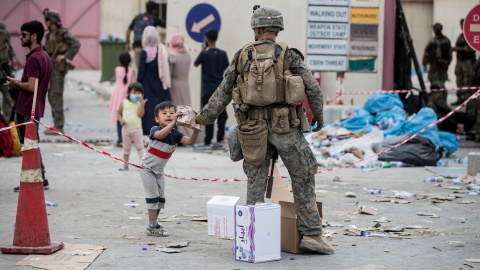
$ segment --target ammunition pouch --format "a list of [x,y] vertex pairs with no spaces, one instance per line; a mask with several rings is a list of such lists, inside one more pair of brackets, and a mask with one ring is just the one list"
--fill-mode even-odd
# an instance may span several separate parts
[[241,147],[244,159],[249,163],[255,166],[259,165],[265,160],[267,147],[268,131],[267,122],[264,120],[248,120],[241,123],[238,127],[238,134]]
[[238,133],[238,127],[235,127],[228,135],[228,143],[230,154],[230,159],[235,162],[244,159],[241,145]]
[[302,77],[301,76],[294,74],[289,70],[285,70],[284,73],[285,98],[285,102],[288,104],[292,105],[300,103],[303,103],[305,99],[305,88]]

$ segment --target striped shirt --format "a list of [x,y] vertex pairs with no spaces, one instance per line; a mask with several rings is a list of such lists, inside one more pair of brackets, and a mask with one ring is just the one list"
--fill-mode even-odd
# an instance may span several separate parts
[[158,126],[153,126],[150,132],[150,139],[147,151],[144,156],[142,160],[142,166],[148,168],[153,171],[157,175],[162,173],[169,159],[175,150],[177,145],[185,135],[174,128],[166,137],[160,140],[153,137],[156,131],[162,130],[162,127]]

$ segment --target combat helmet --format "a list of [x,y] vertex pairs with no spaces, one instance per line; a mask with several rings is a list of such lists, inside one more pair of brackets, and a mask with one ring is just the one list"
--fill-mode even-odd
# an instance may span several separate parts
[[251,25],[252,29],[263,27],[270,28],[279,28],[281,32],[283,29],[284,31],[283,16],[280,11],[272,7],[263,7],[255,6],[253,14],[251,20]]
[[43,13],[45,20],[48,20],[52,22],[52,23],[56,23],[57,25],[61,25],[61,18],[59,12],[55,10],[50,10],[49,8],[45,8],[43,12]]

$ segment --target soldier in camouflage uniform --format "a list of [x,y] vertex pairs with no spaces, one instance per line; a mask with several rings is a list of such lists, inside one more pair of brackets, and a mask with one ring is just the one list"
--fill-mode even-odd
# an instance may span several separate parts
[[[244,159],[243,168],[248,178],[247,193],[247,204],[252,205],[258,202],[264,202],[264,198],[270,160],[275,151],[277,151],[288,170],[292,180],[292,185],[296,211],[298,229],[303,236],[300,248],[308,251],[326,254],[333,254],[335,250],[322,241],[321,234],[322,226],[316,203],[315,184],[315,175],[317,171],[318,165],[309,145],[305,139],[299,126],[291,126],[288,132],[279,134],[272,127],[273,120],[270,113],[255,117],[255,111],[270,111],[277,103],[263,107],[257,107],[251,106],[247,109],[248,119],[264,119],[268,124],[268,137],[265,141],[266,145],[266,154],[264,158],[260,157],[259,165],[254,165]],[[244,65],[239,59],[243,50],[239,50],[235,55],[230,65],[225,71],[223,80],[210,99],[208,103],[199,113],[196,118],[197,123],[204,125],[213,123],[218,116],[232,100],[232,90],[238,85],[239,66]],[[312,125],[318,124],[314,131],[320,130],[323,125],[323,96],[319,86],[308,67],[304,63],[302,55],[298,50],[286,47],[284,58],[285,66],[290,65],[290,71],[302,78],[313,116]],[[254,31],[256,43],[263,41],[262,45],[277,46],[275,40],[279,31],[283,30],[283,16],[278,10],[268,7],[263,7],[255,10],[251,20],[251,26]],[[237,122],[240,121],[239,127],[247,122],[237,115]]]
[[452,52],[451,43],[449,39],[441,33],[443,26],[439,23],[433,24],[433,29],[435,36],[431,38],[425,49],[423,60],[423,65],[428,73],[428,78],[430,82],[439,81],[445,83],[446,80],[448,80],[448,67],[452,59]]
[[[457,87],[465,87],[472,86],[472,67],[475,60],[475,51],[468,44],[464,36],[463,27],[464,19],[460,19],[460,24],[462,32],[457,39],[455,45],[453,49],[456,53],[457,60],[455,68],[456,81]],[[477,90],[458,90],[457,93],[458,100],[451,105],[459,105],[467,98]]]
[[[48,99],[51,106],[54,123],[54,128],[63,133],[64,132],[63,128],[65,122],[63,108],[63,97],[65,76],[69,70],[75,68],[70,62],[80,49],[80,43],[67,29],[62,26],[60,15],[57,11],[46,9],[44,11],[45,23],[49,30],[45,40],[45,49],[52,59],[53,69],[50,83],[50,87],[48,91]],[[54,135],[57,134],[50,130],[46,130],[44,133],[48,135]]]
[[[15,53],[10,43],[10,36],[6,29],[4,22],[0,20],[0,68],[4,73],[0,75],[0,80],[3,80],[5,75],[13,77],[12,70],[12,66],[14,67],[18,66],[18,61]],[[7,125],[10,120],[12,113],[12,109],[13,105],[11,101],[11,97],[9,93],[10,86],[6,86],[0,83],[0,90],[2,94],[1,114],[3,114],[3,118]]]
[[[468,104],[474,102],[475,106],[476,116],[476,120],[474,125],[475,137],[475,142],[480,143],[480,100],[474,99]],[[472,84],[475,86],[480,86],[480,58],[478,58],[475,62],[472,67]],[[478,89],[474,91],[479,91],[479,89]],[[468,107],[467,110],[468,112]]]

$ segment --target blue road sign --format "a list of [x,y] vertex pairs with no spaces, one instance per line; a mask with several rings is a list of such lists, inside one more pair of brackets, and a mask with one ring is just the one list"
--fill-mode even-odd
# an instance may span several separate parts
[[220,30],[221,20],[218,12],[213,6],[208,4],[203,3],[195,6],[190,10],[187,16],[186,21],[186,27],[187,31],[191,38],[198,42],[204,42],[204,32],[209,29],[214,29],[218,31]]

